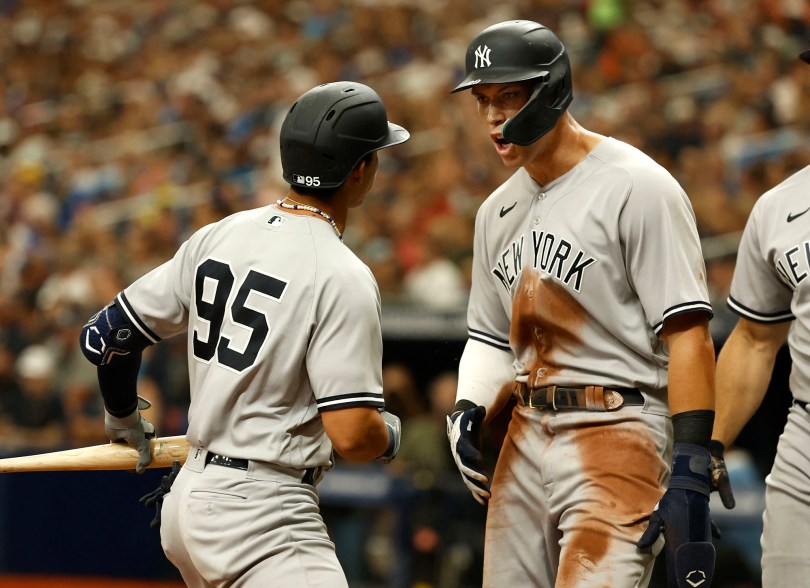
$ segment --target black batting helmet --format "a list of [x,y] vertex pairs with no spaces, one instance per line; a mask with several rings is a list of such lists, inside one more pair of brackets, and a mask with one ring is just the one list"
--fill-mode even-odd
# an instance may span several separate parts
[[407,130],[388,121],[384,105],[379,95],[371,88],[360,83],[343,81],[320,85],[306,92],[293,104],[285,118],[280,131],[280,153],[284,180],[293,186],[321,189],[336,188],[343,184],[351,171],[363,157],[376,150],[404,142],[410,137]]
[[532,80],[537,81],[531,97],[521,110],[504,124],[502,132],[505,139],[518,145],[529,145],[547,133],[557,122],[570,103],[573,97],[570,65],[567,53],[562,43],[552,31],[537,22],[522,20],[512,20],[493,25],[480,32],[469,44],[466,54],[466,77],[452,92],[457,92],[481,84],[496,84]]

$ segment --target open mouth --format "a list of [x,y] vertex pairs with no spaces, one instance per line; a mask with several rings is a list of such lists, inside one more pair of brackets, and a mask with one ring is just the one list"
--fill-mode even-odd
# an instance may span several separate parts
[[509,141],[502,137],[500,134],[496,135],[492,134],[491,137],[496,147],[497,153],[503,153],[509,150],[513,144]]

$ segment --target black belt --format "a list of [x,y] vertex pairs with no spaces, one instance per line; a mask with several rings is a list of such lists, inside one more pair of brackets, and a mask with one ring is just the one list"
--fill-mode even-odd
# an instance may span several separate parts
[[644,406],[644,398],[640,390],[636,388],[606,388],[602,386],[569,387],[561,386],[550,386],[539,388],[530,388],[525,382],[515,382],[515,392],[524,405],[534,409],[545,410],[584,410],[601,412],[617,410],[624,406]]
[[[249,460],[237,458],[233,458],[209,452],[206,456],[205,461],[206,465],[210,464],[247,471],[249,466]],[[306,469],[302,478],[301,482],[305,484],[313,485],[317,467],[312,467]]]

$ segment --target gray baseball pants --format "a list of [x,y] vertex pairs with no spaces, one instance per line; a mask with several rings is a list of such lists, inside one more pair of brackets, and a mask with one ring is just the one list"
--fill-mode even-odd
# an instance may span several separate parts
[[251,461],[248,471],[206,463],[206,449],[192,447],[188,459],[165,498],[162,509],[161,542],[167,557],[179,570],[189,588],[225,587],[242,588],[258,587],[291,588],[347,588],[348,584],[319,511],[318,497],[313,486],[301,482],[304,471]]

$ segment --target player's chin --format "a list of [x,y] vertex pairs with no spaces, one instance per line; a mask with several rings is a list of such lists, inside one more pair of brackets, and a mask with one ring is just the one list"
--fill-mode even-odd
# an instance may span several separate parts
[[496,152],[507,167],[519,167],[523,164],[521,149],[515,144],[506,142],[502,139],[497,141],[493,141]]
[[516,169],[522,166],[526,161],[525,156],[516,149],[511,149],[507,151],[498,150],[498,154],[500,157],[503,164],[508,168]]

